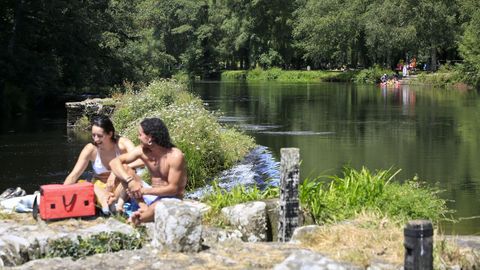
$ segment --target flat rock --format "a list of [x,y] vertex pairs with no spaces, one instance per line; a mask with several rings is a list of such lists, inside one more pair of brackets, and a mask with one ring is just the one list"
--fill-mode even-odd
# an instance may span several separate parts
[[85,238],[104,232],[117,232],[128,235],[137,234],[137,231],[128,225],[112,218],[108,219],[98,218],[90,220],[71,219],[47,223],[43,221],[35,221],[30,215],[24,214],[18,214],[13,216],[14,220],[0,220],[0,266],[15,266],[26,262],[45,253],[48,248],[48,242],[62,238],[67,238],[73,241],[78,241],[78,237]]

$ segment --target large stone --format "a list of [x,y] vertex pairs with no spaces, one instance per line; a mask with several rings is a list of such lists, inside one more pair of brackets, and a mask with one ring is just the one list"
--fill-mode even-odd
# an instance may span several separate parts
[[203,245],[210,247],[215,246],[216,246],[225,242],[242,242],[242,234],[240,231],[236,230],[228,230],[215,227],[204,227],[203,230],[202,235]]
[[83,101],[79,102],[70,102],[64,103],[67,111],[67,127],[74,127],[77,120],[83,116],[87,116],[90,121],[93,115],[104,115],[109,116],[114,112],[115,106],[113,99],[109,98],[102,99],[98,98],[93,99],[87,99]]
[[248,203],[240,204],[230,207],[226,207],[221,210],[222,213],[225,217],[228,222],[242,233],[242,240],[250,242],[264,241],[267,239],[266,235],[267,231],[266,214],[266,202],[249,202]]
[[49,223],[42,221],[35,222],[31,216],[23,214],[22,215],[16,214],[24,218],[22,222],[18,222],[10,220],[0,220],[0,267],[5,266],[12,266],[22,264],[30,260],[44,256],[48,252],[50,242],[62,238],[67,238],[77,242],[79,238],[87,238],[103,232],[116,232],[128,235],[137,234],[136,230],[124,223],[118,221],[112,218],[105,220],[100,218],[96,220],[86,221],[74,219],[63,220]]
[[154,236],[152,242],[152,246],[162,250],[181,252],[197,252],[201,250],[201,237],[202,233],[201,216],[201,212],[198,208],[180,200],[174,199],[163,199],[155,206],[155,225]]
[[338,262],[320,254],[307,250],[298,250],[295,251],[281,263],[275,266],[274,270],[346,270],[363,269],[352,265]]
[[279,215],[280,208],[279,203],[279,199],[270,199],[263,201],[266,203],[267,231],[267,241],[273,241],[278,239],[278,235]]
[[307,239],[313,234],[318,231],[321,230],[321,226],[315,225],[306,225],[308,226],[297,227],[294,231],[292,236],[290,240],[291,243],[300,243],[303,241],[301,240]]

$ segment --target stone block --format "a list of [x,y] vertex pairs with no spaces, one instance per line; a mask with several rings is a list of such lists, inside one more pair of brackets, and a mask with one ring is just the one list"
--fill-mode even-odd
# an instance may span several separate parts
[[228,222],[242,233],[242,240],[250,242],[267,241],[266,203],[264,202],[247,202],[249,203],[240,204],[230,207],[226,207],[221,210],[222,213],[225,217]]
[[321,226],[315,225],[309,225],[307,226],[297,227],[294,231],[292,236],[290,240],[291,243],[300,243],[303,241],[302,240],[310,238],[310,235],[314,234],[317,231],[321,230]]
[[152,246],[162,250],[180,252],[197,252],[201,250],[201,237],[202,233],[201,216],[200,210],[196,207],[177,199],[163,199],[155,206],[155,224],[154,235],[152,241]]

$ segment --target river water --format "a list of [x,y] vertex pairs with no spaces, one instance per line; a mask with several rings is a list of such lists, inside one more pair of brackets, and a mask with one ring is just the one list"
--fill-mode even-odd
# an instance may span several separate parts
[[222,112],[221,121],[238,126],[256,139],[257,143],[269,147],[278,161],[280,149],[284,147],[299,147],[301,157],[301,178],[325,175],[339,174],[343,166],[348,165],[358,169],[365,165],[369,170],[394,168],[402,171],[397,177],[399,182],[417,176],[430,185],[436,185],[445,190],[440,196],[449,200],[449,206],[457,211],[455,216],[463,219],[459,223],[442,225],[443,229],[449,232],[464,234],[480,234],[480,98],[476,91],[462,92],[451,89],[407,86],[397,89],[338,83],[296,84],[274,83],[203,82],[193,85],[194,92],[202,98],[209,109]]
[[[357,168],[364,166],[372,170],[394,168],[403,169],[396,179],[400,181],[417,176],[431,185],[439,185],[444,191],[441,196],[449,201],[449,207],[456,210],[455,217],[463,219],[457,224],[443,224],[442,229],[450,233],[467,234],[480,234],[480,119],[480,96],[474,91],[463,92],[440,88],[425,88],[408,86],[398,89],[383,89],[373,86],[332,83],[305,84],[259,83],[200,82],[194,84],[192,90],[203,99],[207,108],[223,113],[220,119],[223,123],[237,126],[273,152],[274,157],[278,160],[280,149],[284,147],[299,147],[301,156],[301,178],[338,174],[345,164]],[[36,190],[42,183],[61,183],[73,166],[83,146],[90,140],[89,135],[71,132],[66,129],[66,113],[64,109],[41,113],[19,114],[8,118],[0,117],[0,192],[9,187],[21,186],[29,192]]]

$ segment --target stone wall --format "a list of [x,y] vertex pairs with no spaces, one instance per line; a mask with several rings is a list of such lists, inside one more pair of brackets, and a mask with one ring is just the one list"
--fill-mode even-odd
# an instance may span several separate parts
[[93,99],[87,99],[83,101],[79,102],[70,102],[64,103],[67,111],[67,127],[75,127],[75,122],[83,116],[87,116],[89,121],[91,120],[92,116],[100,114],[110,116],[113,112],[115,108],[115,103],[113,99],[109,98],[102,99],[98,98]]

